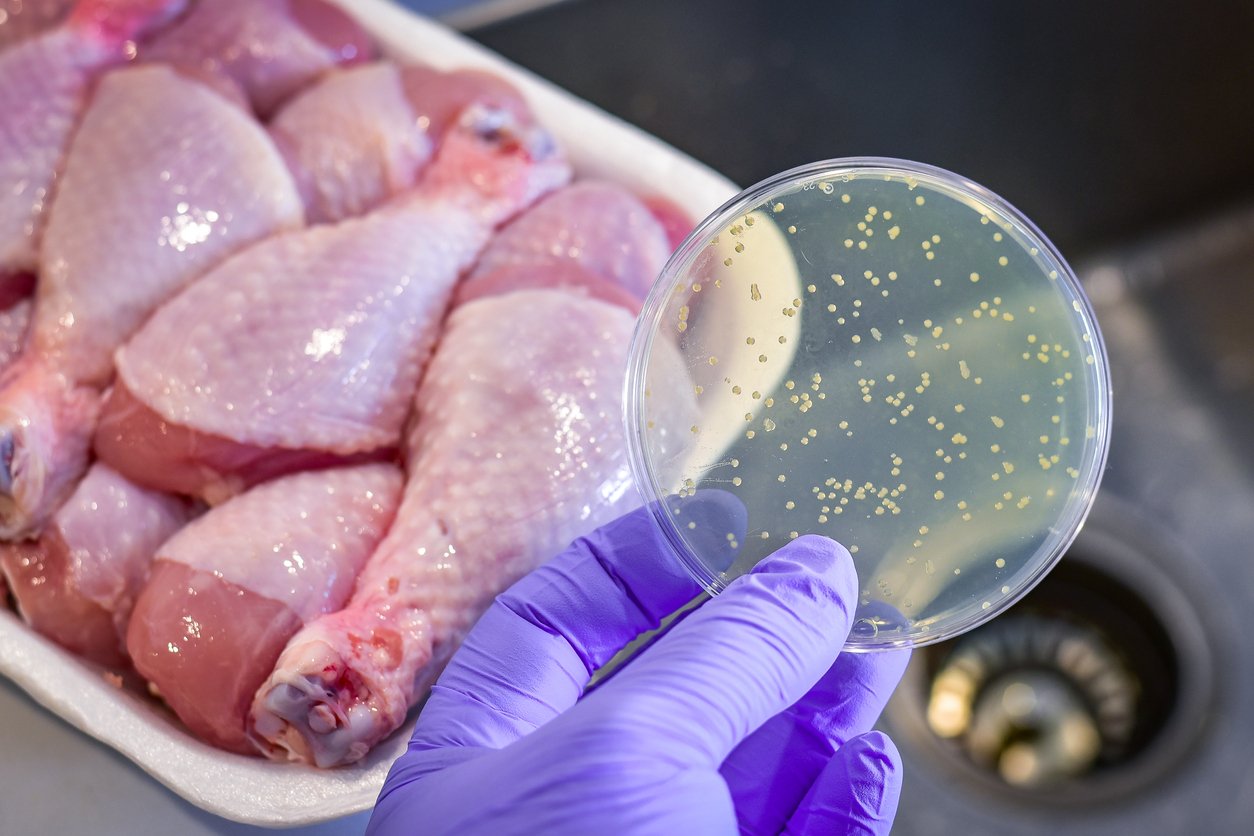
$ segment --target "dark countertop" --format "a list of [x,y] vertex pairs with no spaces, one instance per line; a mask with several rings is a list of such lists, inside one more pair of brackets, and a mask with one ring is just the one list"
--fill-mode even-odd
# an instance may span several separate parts
[[1208,0],[1197,4],[1057,2],[998,3],[958,0],[946,3],[750,2],[746,0],[577,0],[469,33],[490,48],[644,128],[745,185],[795,165],[834,156],[874,155],[913,158],[957,171],[1000,193],[1030,216],[1072,258],[1254,196],[1254,5]]

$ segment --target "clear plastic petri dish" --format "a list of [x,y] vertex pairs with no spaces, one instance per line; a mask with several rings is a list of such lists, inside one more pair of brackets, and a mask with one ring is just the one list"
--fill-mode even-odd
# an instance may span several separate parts
[[[624,399],[631,463],[637,483],[668,543],[710,595],[793,538],[817,532],[843,543],[852,553],[860,581],[860,602],[846,649],[870,650],[938,642],[985,623],[1029,591],[1056,563],[1079,531],[1095,497],[1108,450],[1111,406],[1108,364],[1098,324],[1075,276],[1057,250],[1026,217],[989,190],[942,169],[903,160],[862,158],[824,161],[782,173],[743,192],[701,223],[671,258],[647,300],[634,333]],[[684,515],[694,496],[710,490],[733,495],[744,510],[723,523]]]

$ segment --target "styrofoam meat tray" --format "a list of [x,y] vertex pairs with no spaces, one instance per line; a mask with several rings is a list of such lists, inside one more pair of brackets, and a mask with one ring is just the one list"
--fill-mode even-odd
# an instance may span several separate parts
[[[336,818],[370,808],[393,760],[404,748],[413,720],[374,750],[363,762],[347,768],[325,770],[246,757],[217,750],[191,737],[168,710],[136,689],[111,684],[102,670],[84,662],[29,630],[13,613],[0,608],[0,673],[28,692],[33,699],[74,726],[120,752],[174,792],[203,809],[237,821],[270,826],[296,826]],[[596,176],[616,180],[642,193],[667,196],[698,221],[735,193],[732,183],[658,140],[521,69],[451,31],[384,0],[335,0],[373,34],[387,56],[403,61],[420,61],[442,69],[478,66],[510,79],[523,93],[544,125],[559,138],[580,177]]]

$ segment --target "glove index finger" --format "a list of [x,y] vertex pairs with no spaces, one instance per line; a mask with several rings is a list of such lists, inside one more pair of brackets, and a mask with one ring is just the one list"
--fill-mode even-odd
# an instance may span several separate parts
[[769,719],[801,698],[834,663],[847,637],[857,603],[857,576],[848,550],[826,537],[809,535],[790,542],[684,620],[573,711],[591,723],[600,720],[633,726],[642,740],[663,741],[667,757],[717,767],[739,742]]

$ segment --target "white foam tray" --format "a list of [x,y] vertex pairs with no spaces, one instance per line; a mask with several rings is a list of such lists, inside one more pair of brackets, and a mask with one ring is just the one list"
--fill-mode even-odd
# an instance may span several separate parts
[[[404,748],[412,722],[375,749],[364,762],[348,768],[326,771],[234,755],[214,749],[191,737],[168,711],[142,694],[109,684],[102,673],[27,629],[13,614],[0,608],[0,671],[50,711],[129,758],[172,791],[205,810],[236,821],[269,826],[296,826],[332,819],[370,808],[393,760]],[[737,191],[730,182],[656,139],[523,70],[449,30],[383,0],[335,0],[373,33],[391,58],[425,62],[439,68],[476,67],[499,73],[520,88],[544,124],[556,135],[568,153],[579,175],[611,178],[642,192],[669,196],[697,220],[712,211]]]

